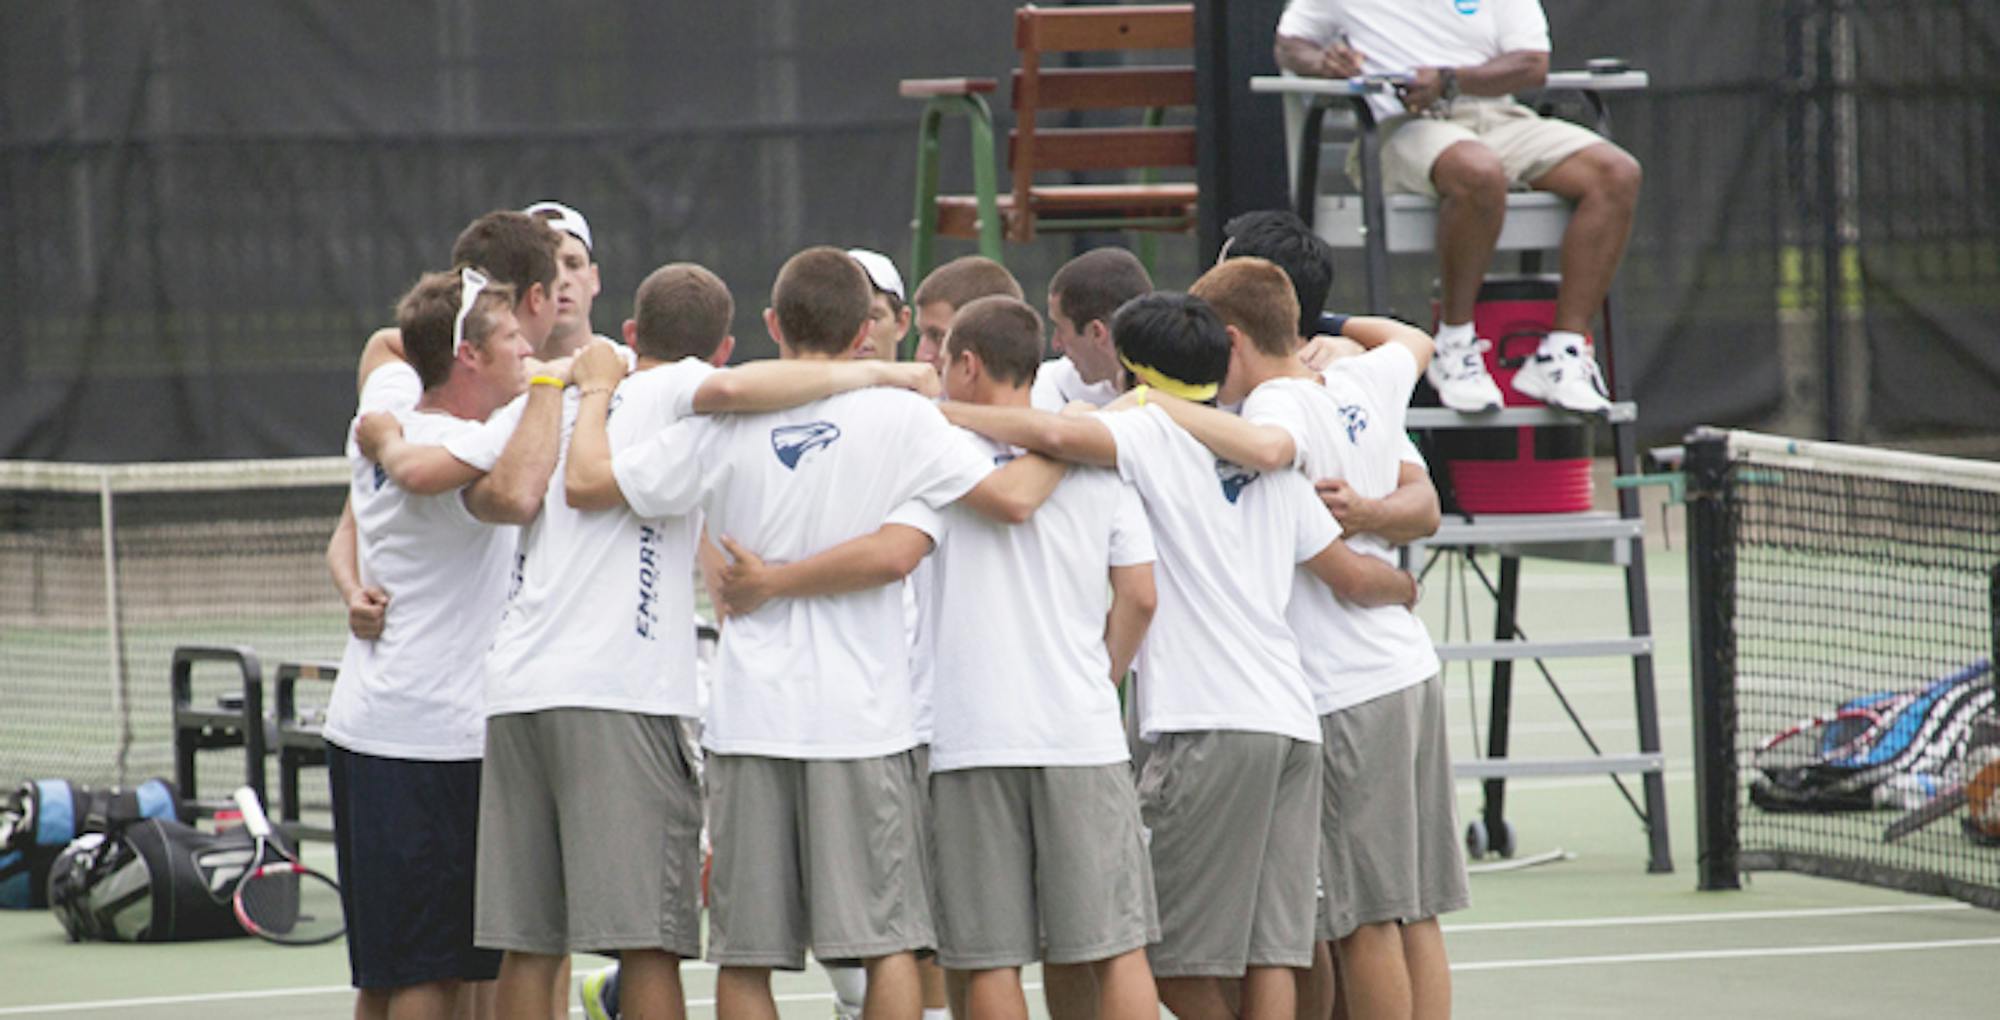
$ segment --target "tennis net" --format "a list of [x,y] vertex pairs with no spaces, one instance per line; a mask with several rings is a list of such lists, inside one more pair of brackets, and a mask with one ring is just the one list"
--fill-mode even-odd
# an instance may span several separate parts
[[1686,447],[1702,887],[1735,888],[1743,871],[1787,870],[1941,895],[2000,909],[2000,723],[1996,723],[1993,655],[2000,624],[2000,465],[1745,433],[1699,430]]
[[[324,568],[324,551],[343,507],[350,469],[341,457],[296,460],[113,465],[0,462],[0,786],[44,776],[122,785],[173,772],[169,671],[173,648],[183,645],[247,645],[259,654],[267,674],[283,661],[337,661],[344,644],[345,612]],[[198,772],[204,789],[184,794],[216,798],[243,780],[240,754],[204,754]],[[241,681],[222,673],[198,673],[196,698],[213,708],[218,697],[240,690]]]

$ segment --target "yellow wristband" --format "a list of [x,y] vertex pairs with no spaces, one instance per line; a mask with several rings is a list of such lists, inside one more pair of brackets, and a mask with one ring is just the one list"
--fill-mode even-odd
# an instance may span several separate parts
[[1135,388],[1136,398],[1136,406],[1141,407],[1146,406],[1147,398],[1149,387],[1147,384],[1141,384]]
[[563,380],[549,375],[535,375],[529,381],[529,386],[540,385],[551,386],[560,390],[567,386]]

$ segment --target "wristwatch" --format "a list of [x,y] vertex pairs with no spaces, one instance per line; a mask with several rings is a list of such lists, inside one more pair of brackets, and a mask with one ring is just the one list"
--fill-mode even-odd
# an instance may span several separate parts
[[1457,69],[1453,67],[1443,67],[1439,69],[1440,87],[1440,101],[1444,103],[1451,103],[1459,96],[1460,92]]

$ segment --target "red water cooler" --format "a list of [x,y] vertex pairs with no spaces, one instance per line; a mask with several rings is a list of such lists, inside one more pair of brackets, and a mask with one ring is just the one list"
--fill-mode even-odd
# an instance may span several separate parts
[[[1458,509],[1468,513],[1555,513],[1588,511],[1592,504],[1591,455],[1593,435],[1589,422],[1580,418],[1575,425],[1529,427],[1444,429],[1434,431],[1432,450],[1442,462],[1432,470],[1445,475]],[[1559,278],[1553,275],[1494,275],[1483,281],[1474,315],[1475,334],[1492,344],[1482,356],[1508,407],[1539,407],[1543,404],[1512,389],[1511,380],[1552,329]],[[1432,404],[1436,395],[1426,394]]]

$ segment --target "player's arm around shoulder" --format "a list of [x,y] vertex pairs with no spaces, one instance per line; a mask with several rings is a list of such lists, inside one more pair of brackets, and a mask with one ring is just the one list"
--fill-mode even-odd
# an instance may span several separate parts
[[370,375],[377,369],[387,364],[406,361],[400,330],[391,327],[376,330],[366,342],[359,363],[357,377],[357,393],[364,388]]
[[1434,339],[1422,330],[1391,318],[1371,316],[1350,316],[1342,326],[1342,335],[1369,351],[1393,344],[1407,350],[1416,363],[1415,376],[1422,376],[1434,352]]
[[577,417],[570,436],[564,476],[566,502],[574,509],[599,510],[625,506],[626,502],[616,483],[608,433],[608,416],[613,393],[625,374],[624,362],[607,345],[592,345],[581,353],[572,368],[573,379],[580,396]]
[[528,389],[520,417],[492,469],[463,490],[466,507],[477,519],[494,524],[527,524],[539,514],[560,451],[563,394],[572,366],[568,363],[554,363],[545,367]]
[[1413,609],[1419,596],[1418,585],[1413,575],[1390,565],[1374,557],[1355,552],[1343,541],[1336,539],[1303,565],[1344,600],[1363,607],[1401,605]]
[[938,405],[948,421],[1001,442],[1021,447],[1059,460],[1102,467],[1116,467],[1117,445],[1112,433],[1094,414],[1058,414],[1031,408],[994,406],[948,401]]
[[788,409],[862,387],[885,386],[909,390],[926,397],[935,397],[940,389],[937,373],[927,365],[912,362],[771,360],[754,362],[714,372],[703,381],[694,393],[693,410],[700,414],[769,412]]
[[362,455],[382,468],[389,478],[403,491],[419,495],[434,495],[465,487],[478,480],[485,472],[458,459],[442,446],[409,442],[404,438],[401,422],[389,412],[372,412],[361,416],[355,427],[355,440]]
[[1192,436],[1220,458],[1259,472],[1276,471],[1291,468],[1297,460],[1297,444],[1290,431],[1278,425],[1257,423],[1211,406],[1200,404],[1153,391],[1149,399]]

